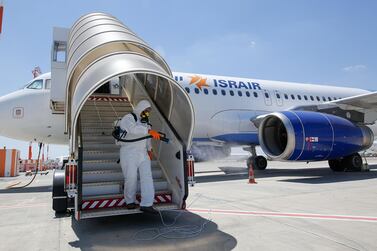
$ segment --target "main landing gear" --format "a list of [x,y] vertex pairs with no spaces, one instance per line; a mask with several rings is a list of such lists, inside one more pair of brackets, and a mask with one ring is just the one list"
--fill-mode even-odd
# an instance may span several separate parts
[[267,166],[267,160],[264,156],[258,155],[257,154],[255,148],[255,146],[252,146],[243,148],[245,151],[249,151],[252,155],[247,160],[247,168],[249,168],[250,164],[253,164],[253,168],[257,170],[265,170]]
[[359,153],[356,153],[349,155],[340,159],[333,159],[328,161],[330,169],[334,171],[335,172],[342,172],[346,170],[353,171],[360,171],[362,170],[363,162],[362,158]]

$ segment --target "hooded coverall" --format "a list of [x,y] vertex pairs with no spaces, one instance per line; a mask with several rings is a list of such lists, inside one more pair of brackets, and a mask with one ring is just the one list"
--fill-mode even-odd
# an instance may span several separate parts
[[[151,149],[150,139],[144,139],[144,140],[133,142],[122,142],[120,150],[120,161],[123,174],[125,179],[124,194],[126,204],[135,203],[137,188],[137,171],[139,170],[141,194],[141,201],[140,206],[145,207],[149,207],[153,205],[154,199],[154,188],[151,167],[151,163],[147,151]],[[151,107],[150,103],[146,100],[141,100],[134,108],[133,112],[137,118],[137,122],[132,114],[127,114],[121,119],[120,124],[121,129],[127,131],[125,139],[133,139],[142,137],[148,135],[149,125],[146,123],[140,123],[140,113],[146,109]]]

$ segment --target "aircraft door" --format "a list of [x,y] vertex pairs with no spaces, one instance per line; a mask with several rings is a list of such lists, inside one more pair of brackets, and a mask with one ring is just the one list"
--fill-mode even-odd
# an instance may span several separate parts
[[262,91],[264,92],[263,96],[264,95],[265,104],[268,106],[271,106],[272,104],[272,99],[269,91],[267,90]]
[[283,106],[283,97],[279,91],[275,90],[274,92],[275,96],[274,94],[275,97],[276,103],[278,106]]

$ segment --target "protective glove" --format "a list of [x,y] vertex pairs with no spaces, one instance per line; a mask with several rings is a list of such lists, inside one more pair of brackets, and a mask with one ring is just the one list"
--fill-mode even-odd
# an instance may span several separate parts
[[149,134],[154,138],[152,139],[160,140],[160,136],[161,137],[159,132],[158,132],[154,130],[149,130],[148,133]]
[[150,160],[152,160],[153,156],[153,154],[152,150],[148,151],[147,152]]

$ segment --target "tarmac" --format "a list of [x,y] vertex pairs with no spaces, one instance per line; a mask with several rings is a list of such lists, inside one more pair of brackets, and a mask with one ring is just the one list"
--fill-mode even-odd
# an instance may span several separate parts
[[32,179],[23,175],[12,178],[0,178],[0,241],[2,250],[129,250],[248,250],[377,250],[377,159],[369,158],[370,172],[350,172],[334,173],[328,167],[326,162],[309,163],[269,162],[268,170],[255,172],[257,184],[248,184],[248,176],[246,172],[244,158],[232,156],[226,159],[196,164],[196,185],[190,188],[186,211],[172,212],[163,212],[165,223],[170,225],[178,215],[174,225],[175,229],[163,227],[160,217],[141,214],[82,220],[78,223],[69,214],[56,216],[51,207],[51,195],[52,171],[47,175],[39,175],[30,187],[19,189],[5,189],[6,186],[19,181],[23,184]]

